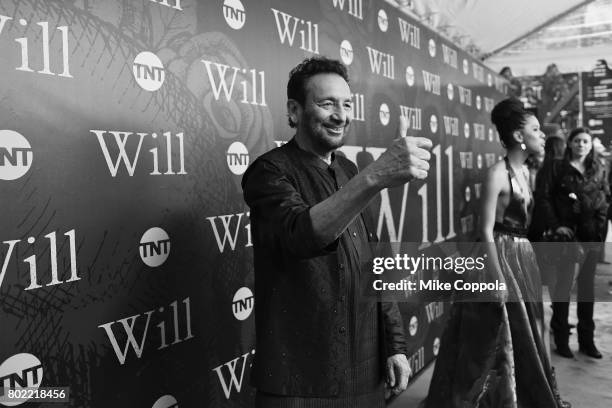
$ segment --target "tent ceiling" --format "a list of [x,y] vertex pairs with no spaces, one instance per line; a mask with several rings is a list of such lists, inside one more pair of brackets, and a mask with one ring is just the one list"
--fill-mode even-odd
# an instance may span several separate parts
[[[492,68],[497,70],[506,65],[511,66],[517,75],[542,74],[549,63],[555,62],[561,70],[566,72],[591,69],[598,58],[606,58],[604,50],[608,47],[607,57],[612,57],[612,0],[549,0],[545,1],[525,0],[502,1],[496,0],[386,0],[391,4],[420,20],[459,46],[481,59]],[[581,48],[574,60],[572,56],[577,48]]]

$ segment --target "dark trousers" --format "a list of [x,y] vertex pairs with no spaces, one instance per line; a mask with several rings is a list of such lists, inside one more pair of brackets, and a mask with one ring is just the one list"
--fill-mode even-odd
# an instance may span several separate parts
[[[596,266],[600,255],[599,250],[595,249],[590,249],[587,253],[577,278],[577,308],[578,324],[577,329],[579,342],[582,344],[587,344],[593,341],[595,325],[593,320],[594,304],[594,282]],[[570,293],[573,281],[573,276],[574,264],[569,262],[564,265],[561,265],[558,271],[557,280],[553,294],[553,315],[551,321],[551,329],[553,330],[556,343],[560,342],[567,343],[569,336],[569,327],[568,320]]]

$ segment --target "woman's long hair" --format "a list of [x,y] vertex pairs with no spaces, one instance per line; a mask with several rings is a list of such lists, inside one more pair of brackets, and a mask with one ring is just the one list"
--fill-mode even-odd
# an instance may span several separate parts
[[[585,169],[585,174],[590,176],[596,174],[601,166],[600,162],[597,158],[592,146],[590,151],[587,155],[584,161]],[[589,128],[585,127],[579,127],[572,130],[569,135],[567,141],[567,146],[565,150],[564,158],[567,162],[572,160],[572,151],[570,145],[573,139],[578,135],[582,133],[588,134],[592,141],[592,136]]]

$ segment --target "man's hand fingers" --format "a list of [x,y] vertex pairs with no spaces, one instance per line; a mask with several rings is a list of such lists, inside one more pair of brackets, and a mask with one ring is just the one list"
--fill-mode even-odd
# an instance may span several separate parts
[[396,388],[398,389],[398,393],[403,391],[406,390],[408,384],[409,376],[409,369],[406,367],[401,367],[400,370],[401,372],[398,386]]
[[431,159],[431,154],[429,151],[422,148],[413,148],[415,149],[411,150],[412,155],[413,155],[419,159],[427,161]]
[[387,380],[389,387],[393,388],[395,385],[395,377],[394,364],[389,362],[387,364]]
[[401,114],[399,118],[398,133],[398,137],[402,138],[406,137],[409,126],[408,125],[408,121],[406,117],[402,115]]
[[421,148],[424,149],[430,150],[433,146],[432,140],[427,138],[421,137],[417,137],[410,136],[406,137],[406,142],[412,143],[416,146]]

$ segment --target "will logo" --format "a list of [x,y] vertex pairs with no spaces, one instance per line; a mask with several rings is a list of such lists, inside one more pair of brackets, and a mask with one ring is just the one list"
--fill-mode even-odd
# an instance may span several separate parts
[[[170,305],[171,312],[164,307],[154,309],[141,314],[135,315],[100,325],[97,327],[104,330],[121,365],[125,364],[128,354],[132,348],[138,359],[140,359],[146,344],[149,326],[154,315],[153,321],[160,321],[157,325],[159,331],[158,346],[157,350],[161,350],[193,338],[191,326],[190,297],[186,297],[181,303],[185,305],[184,310],[184,314],[180,315],[179,301],[173,301]],[[174,341],[169,344],[166,335],[166,323],[173,328]],[[115,323],[119,323],[122,329],[120,335],[116,337],[115,333],[112,327]],[[125,341],[125,345],[121,347],[118,342],[117,337],[119,337],[120,341]],[[185,337],[181,338],[181,327],[185,333]],[[180,324],[180,317],[183,317],[183,325]],[[138,332],[140,332],[140,340],[137,340]],[[139,325],[138,330],[134,326]]]
[[240,0],[225,0],[222,7],[224,17],[226,22],[232,29],[237,30],[241,29],[244,25],[246,20],[246,13],[243,5]]
[[165,78],[165,69],[160,59],[152,52],[145,51],[138,54],[135,58],[133,64],[133,74],[136,81],[142,89],[152,92],[160,89],[164,82]]
[[270,8],[274,15],[279,37],[281,44],[285,44],[285,40],[289,46],[293,46],[296,35],[296,31],[300,36],[300,44],[299,48],[312,53],[319,54],[318,28],[318,24],[314,24],[310,21],[299,18],[275,9]]
[[444,63],[456,69],[458,68],[458,55],[456,50],[444,44],[442,44],[443,59]]
[[425,70],[422,71],[424,83],[424,89],[429,92],[435,95],[441,95],[441,80],[440,75],[434,74]]
[[30,144],[26,138],[17,132],[10,130],[0,130],[0,180],[15,180],[25,175],[30,168],[33,160],[33,152]]
[[400,105],[400,114],[407,119],[408,124],[408,128],[414,130],[422,130],[422,109],[420,108],[412,107],[408,106]]
[[380,106],[379,111],[379,117],[380,121],[383,126],[387,126],[389,124],[390,118],[390,113],[388,105],[386,103],[382,103]]
[[353,119],[355,121],[365,121],[365,95],[358,93],[353,93],[352,96],[353,105],[352,103]]
[[170,251],[170,239],[167,233],[162,228],[154,227],[147,230],[142,237],[139,244],[139,252],[142,260],[148,267],[157,267],[163,264],[168,258]]
[[[34,236],[27,237],[27,243],[34,247],[36,251],[44,254],[48,251],[50,266],[51,281],[45,285],[47,287],[80,280],[77,269],[76,244],[76,231],[73,229],[63,234],[69,238],[61,244],[60,249],[65,248],[66,243],[68,244],[70,271],[70,279],[63,281],[59,279],[59,266],[63,269],[67,269],[66,259],[58,258],[58,252],[57,235],[56,230],[43,236],[49,243],[40,244],[40,239],[35,247],[34,244],[37,242]],[[23,249],[15,251],[15,247],[23,241],[21,239],[4,241],[1,243],[9,246],[4,257],[0,274],[0,287],[1,287],[11,259],[14,251],[18,260],[25,254],[30,253],[29,249],[26,253]],[[33,254],[24,259],[23,262],[29,265],[29,278],[30,284],[23,290],[28,291],[44,287],[38,283],[39,272],[38,267],[37,256]]]
[[333,0],[333,7],[341,10],[345,10],[344,8],[346,3],[348,3],[347,11],[349,15],[351,15],[359,20],[363,20],[363,0]]
[[466,203],[469,203],[471,199],[471,190],[469,186],[466,186],[465,190],[464,191],[464,198]]
[[[240,103],[262,106],[266,106],[265,72],[254,69],[249,69],[231,66],[206,60],[201,60],[204,64],[215,100],[219,100],[222,90],[225,97],[228,102],[233,98],[236,80],[239,76],[243,78],[240,82],[240,91],[235,92],[242,96],[239,100]],[[228,72],[230,79],[227,78]]]
[[465,105],[468,106],[472,106],[472,91],[469,89],[458,85],[459,99],[460,103]]
[[[6,388],[10,388],[19,390],[24,388],[37,389],[41,384],[43,377],[43,366],[39,359],[34,355],[26,353],[20,353],[6,359],[0,366],[0,394],[1,396]],[[15,402],[2,402],[1,404],[5,406],[15,406],[20,405],[26,401],[20,400]]]
[[443,116],[444,127],[446,135],[449,136],[459,136],[459,120],[457,117]]
[[212,370],[217,374],[226,399],[230,399],[233,389],[240,393],[243,382],[245,370],[247,366],[247,360],[255,354],[255,350],[252,350],[230,361],[216,367]]
[[[246,221],[250,216],[250,212],[246,212],[244,213],[223,215],[206,218],[209,222],[213,231],[219,251],[222,253],[226,250],[226,244],[233,251],[235,250],[239,240],[239,233],[242,228],[244,228],[244,241],[246,241],[244,247],[248,247],[252,246],[251,237],[251,227],[250,222],[243,226],[243,216]],[[222,227],[222,229],[218,227],[219,223]]]
[[485,81],[484,71],[484,67],[479,64],[473,61],[472,66],[473,77],[479,81],[479,82],[484,83]]
[[435,320],[441,318],[444,313],[444,303],[442,302],[432,302],[425,305],[426,312],[428,321],[428,323],[430,323]]
[[250,158],[248,150],[245,145],[240,142],[236,141],[231,144],[228,149],[226,153],[227,163],[230,170],[233,174],[238,175],[242,175],[247,169],[249,164]]
[[372,73],[391,79],[395,79],[394,60],[394,55],[388,54],[367,46],[368,53],[369,57],[370,65]]
[[409,23],[405,20],[400,17],[398,17],[399,26],[400,30],[401,41],[407,44],[416,49],[420,49],[420,29],[419,27]]
[[152,407],[153,408],[179,408],[179,406],[177,400],[171,395],[164,395],[157,400]]
[[[17,67],[16,70],[54,76],[69,78],[74,78],[70,73],[69,58],[69,48],[68,35],[69,31],[67,26],[60,26],[56,29],[61,32],[62,66],[63,71],[59,74],[55,74],[52,70],[51,55],[58,55],[50,52],[50,40],[55,37],[49,32],[49,23],[45,21],[36,23],[41,29],[33,36],[37,39],[40,39],[42,44],[35,44],[31,49],[42,51],[42,55],[37,55],[34,59],[36,62],[42,60],[42,69],[37,71],[30,67],[29,40],[27,37],[17,38],[13,41],[18,42],[21,53],[21,66]],[[13,21],[12,17],[0,15],[0,36],[5,26],[8,21]],[[17,21],[23,27],[27,27],[29,23],[26,19],[22,18]],[[57,61],[56,61],[53,68],[57,68]],[[41,49],[36,45],[42,45]]]
[[[140,133],[117,131],[95,130],[91,130],[97,139],[103,154],[110,173],[112,177],[116,177],[123,162],[129,176],[133,176],[137,165],[142,144],[145,138],[157,141],[159,136],[155,133]],[[157,147],[150,149],[153,161],[153,168],[149,175],[159,176],[160,175],[184,175],[188,173],[185,170],[185,157],[184,136],[182,132],[178,133],[174,135],[178,141],[179,155],[179,167],[178,172],[175,172],[173,166],[173,136],[171,132],[164,132],[163,135],[166,140],[166,170],[163,174],[159,170],[160,159]],[[112,150],[119,151],[115,161],[111,158],[111,154],[107,145],[107,139],[114,140],[117,148]],[[136,149],[131,159],[128,154],[128,150],[132,150]],[[110,133],[114,138],[108,137]],[[129,143],[134,149],[128,147]]]
[[235,318],[241,321],[246,320],[251,314],[253,310],[254,306],[254,297],[252,291],[247,287],[241,287],[235,294],[232,301],[232,310]]
[[388,17],[386,12],[382,9],[380,9],[378,13],[377,20],[379,29],[383,32],[386,32],[388,29]]
[[352,63],[354,55],[353,54],[353,49],[351,43],[347,40],[343,40],[340,45],[340,56],[342,60],[342,61],[345,65],[349,65]]

